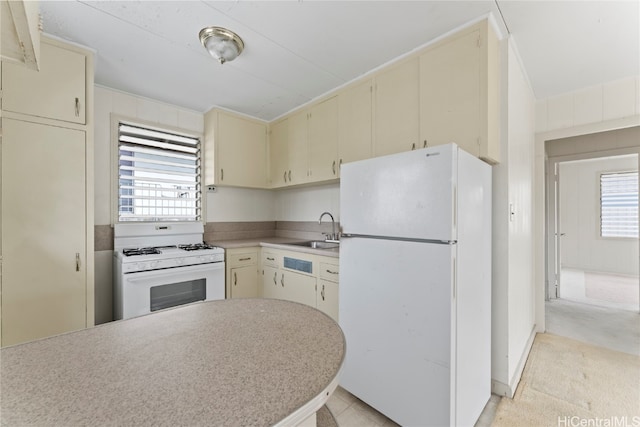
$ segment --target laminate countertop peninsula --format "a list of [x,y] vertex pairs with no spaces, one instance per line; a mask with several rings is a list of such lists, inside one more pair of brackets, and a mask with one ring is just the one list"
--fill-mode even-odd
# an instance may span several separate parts
[[75,426],[117,425],[122,426],[251,426],[296,425],[314,414],[325,402],[336,387],[345,352],[345,341],[341,329],[332,319],[316,309],[292,302],[268,299],[236,299],[197,303],[6,348],[0,349],[0,421],[2,425]]

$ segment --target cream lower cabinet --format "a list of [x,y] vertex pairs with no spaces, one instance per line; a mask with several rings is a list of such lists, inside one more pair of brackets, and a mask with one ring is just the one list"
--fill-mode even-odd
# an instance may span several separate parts
[[255,298],[260,296],[260,288],[258,285],[258,254],[259,248],[243,248],[239,249],[228,249],[225,254],[226,256],[226,298]]
[[322,257],[319,261],[319,276],[317,298],[317,308],[331,317],[337,322],[339,309],[338,301],[339,265],[337,259]]
[[337,321],[338,317],[338,294],[339,266],[337,258],[319,256],[305,253],[267,248],[263,248],[261,257],[262,289],[262,297],[288,300],[297,302],[318,308]]
[[12,119],[2,117],[2,347],[93,326],[93,285],[88,266],[92,265],[93,248],[87,239],[87,228],[93,229],[93,223],[87,223],[87,211],[91,208],[87,195],[87,178],[86,161],[88,140],[84,131]]

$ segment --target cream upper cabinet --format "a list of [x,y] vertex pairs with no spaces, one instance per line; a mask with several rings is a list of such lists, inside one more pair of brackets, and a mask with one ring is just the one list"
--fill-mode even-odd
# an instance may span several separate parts
[[338,94],[338,161],[339,165],[350,162],[370,158],[372,154],[372,105],[373,83],[371,79],[346,89]]
[[10,62],[2,62],[2,110],[73,123],[85,124],[87,107],[86,94],[86,55],[75,50],[68,49],[54,42],[42,37],[40,64],[39,71],[28,69],[24,65]]
[[429,146],[455,142],[464,150],[491,163],[499,162],[498,143],[498,86],[497,39],[486,23],[484,22],[451,37],[429,49],[420,56],[420,124],[421,140]]
[[269,137],[270,157],[270,181],[272,187],[281,187],[287,185],[288,181],[287,174],[289,169],[288,150],[288,126],[289,122],[286,118],[270,125]]
[[309,114],[308,127],[309,165],[309,181],[314,182],[334,179],[338,177],[338,101],[337,97],[333,97],[311,107]]
[[374,133],[374,153],[376,157],[399,152],[411,150],[419,147],[420,105],[419,98],[419,60],[416,56],[382,71],[374,77],[375,82],[374,89],[374,106],[375,110]]
[[288,158],[287,185],[294,185],[308,182],[308,110],[303,110],[288,117]]
[[[266,123],[218,110],[212,110],[205,115],[205,166],[209,171],[205,176],[206,185],[213,184],[254,188],[268,188],[267,165],[267,127]],[[210,174],[212,165],[214,170],[214,174]],[[210,164],[213,159],[213,165]]]

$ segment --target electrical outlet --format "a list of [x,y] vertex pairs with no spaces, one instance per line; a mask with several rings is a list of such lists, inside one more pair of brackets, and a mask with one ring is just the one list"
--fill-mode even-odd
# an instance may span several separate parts
[[213,193],[217,192],[217,187],[213,185],[209,185],[208,187],[207,185],[207,191],[209,192],[213,192]]

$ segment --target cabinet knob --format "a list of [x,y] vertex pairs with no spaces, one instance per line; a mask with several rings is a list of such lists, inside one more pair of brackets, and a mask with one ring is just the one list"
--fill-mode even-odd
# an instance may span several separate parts
[[76,253],[75,256],[76,272],[79,272],[80,270],[80,253]]
[[284,286],[284,272],[281,277],[281,284],[283,288]]
[[427,140],[425,139],[423,143],[423,148],[426,148],[427,146]]
[[325,299],[325,292],[324,294],[325,289],[325,285],[323,283],[321,293],[321,297],[324,302]]
[[286,184],[287,180],[287,173],[288,172],[284,171],[283,176],[284,181]]
[[336,161],[334,160],[332,164],[332,170],[334,176],[336,173]]
[[412,144],[411,150],[415,150],[416,149],[416,145],[417,144],[413,143]]
[[225,180],[224,179],[224,171],[221,167],[221,181]]
[[237,274],[238,273],[234,272],[234,286],[238,285],[237,284]]
[[274,276],[273,280],[275,285],[277,286],[277,272],[274,272]]
[[288,177],[290,183],[291,181],[291,170],[288,171]]
[[75,100],[75,116],[78,117],[79,117],[80,113],[80,102],[78,97],[76,97]]

